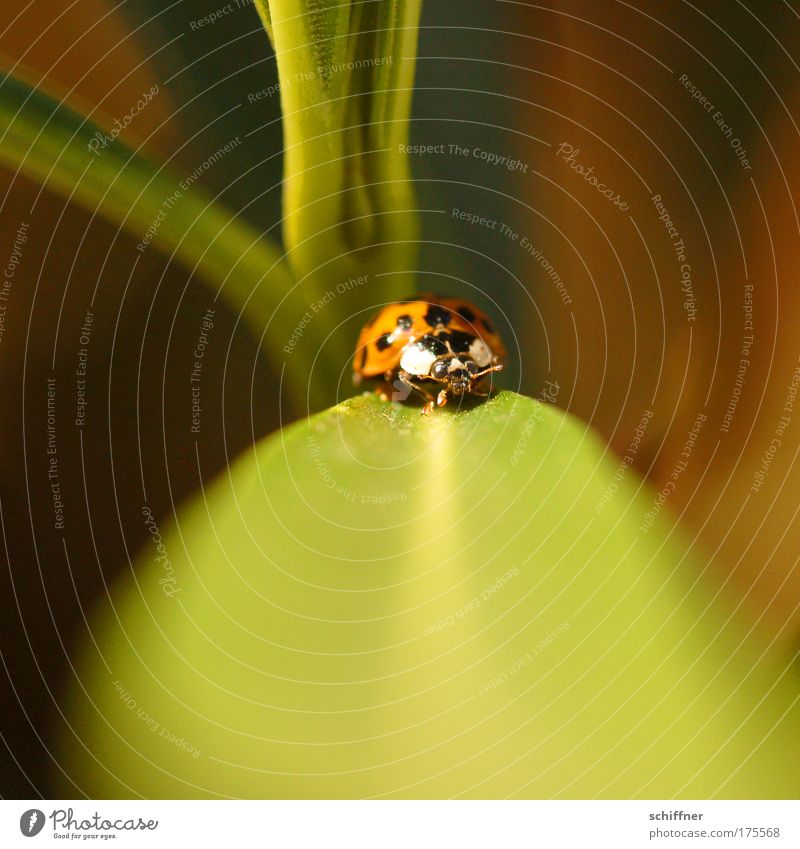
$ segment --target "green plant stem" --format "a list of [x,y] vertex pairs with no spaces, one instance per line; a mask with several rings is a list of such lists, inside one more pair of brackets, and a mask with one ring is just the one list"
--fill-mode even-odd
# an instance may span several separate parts
[[[321,277],[323,290],[341,278],[385,271],[393,272],[381,287],[380,295],[388,297],[413,290],[412,272],[418,228],[407,154],[401,151],[408,140],[420,0],[355,3],[326,0],[255,0],[276,52],[284,120],[284,238],[288,259],[298,278]],[[363,289],[349,304],[369,302]]]

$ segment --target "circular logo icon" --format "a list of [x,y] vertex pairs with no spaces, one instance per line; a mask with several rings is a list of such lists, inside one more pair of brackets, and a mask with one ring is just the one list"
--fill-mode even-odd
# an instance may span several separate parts
[[40,809],[31,809],[24,812],[20,818],[20,829],[22,834],[28,837],[32,837],[38,835],[43,828],[45,823],[45,815]]

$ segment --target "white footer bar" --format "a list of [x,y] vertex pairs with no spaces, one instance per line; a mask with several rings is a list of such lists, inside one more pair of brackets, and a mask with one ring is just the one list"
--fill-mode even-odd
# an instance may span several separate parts
[[184,845],[239,847],[311,847],[358,849],[423,849],[430,847],[529,849],[536,847],[615,847],[727,847],[779,849],[800,847],[800,803],[789,801],[449,801],[208,801],[22,801],[0,801],[0,847],[87,843],[119,846],[176,847]]

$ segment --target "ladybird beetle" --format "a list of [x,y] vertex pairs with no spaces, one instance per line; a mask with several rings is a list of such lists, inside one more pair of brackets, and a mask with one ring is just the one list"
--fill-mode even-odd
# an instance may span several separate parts
[[[502,370],[506,352],[504,345],[485,313],[465,300],[431,294],[420,294],[385,306],[366,324],[359,335],[353,364],[354,384],[358,385],[363,378],[383,377],[387,383],[414,392],[424,399],[423,415],[429,415],[435,406],[446,405],[449,395],[460,397],[467,395],[486,397],[491,393],[482,385],[483,377]],[[443,385],[435,398],[424,386],[431,383]]]

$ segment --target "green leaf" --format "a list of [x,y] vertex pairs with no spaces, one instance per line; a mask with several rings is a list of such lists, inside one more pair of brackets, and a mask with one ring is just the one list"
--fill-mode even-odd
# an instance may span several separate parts
[[381,283],[384,297],[408,293],[413,287],[412,273],[418,229],[407,154],[401,152],[408,139],[420,0],[387,0],[383,2],[342,2],[338,0],[255,0],[277,56],[284,129],[284,240],[289,260],[299,280],[309,276],[327,279],[389,271],[392,275]]
[[121,582],[93,619],[68,708],[76,738],[64,739],[60,758],[83,793],[94,796],[399,797],[490,797],[797,798],[800,739],[797,681],[702,581],[703,564],[667,519],[665,507],[647,528],[655,495],[613,459],[588,427],[549,405],[507,392],[465,412],[439,411],[424,419],[417,410],[361,396],[274,435],[253,448],[188,506],[144,548],[137,568]]
[[[244,319],[275,361],[285,363],[289,386],[305,397],[308,374],[316,352],[311,345],[299,346],[290,358],[283,349],[287,342],[286,328],[294,327],[298,317],[304,315],[309,301],[320,295],[311,281],[295,286],[278,247],[202,190],[200,184],[202,170],[187,174],[155,162],[116,139],[102,147],[98,140],[109,133],[74,111],[16,79],[7,77],[0,86],[0,164],[41,182],[44,187],[68,197],[120,227],[139,240],[138,251],[158,250],[179,260]],[[209,152],[209,158],[227,155],[225,151]]]

